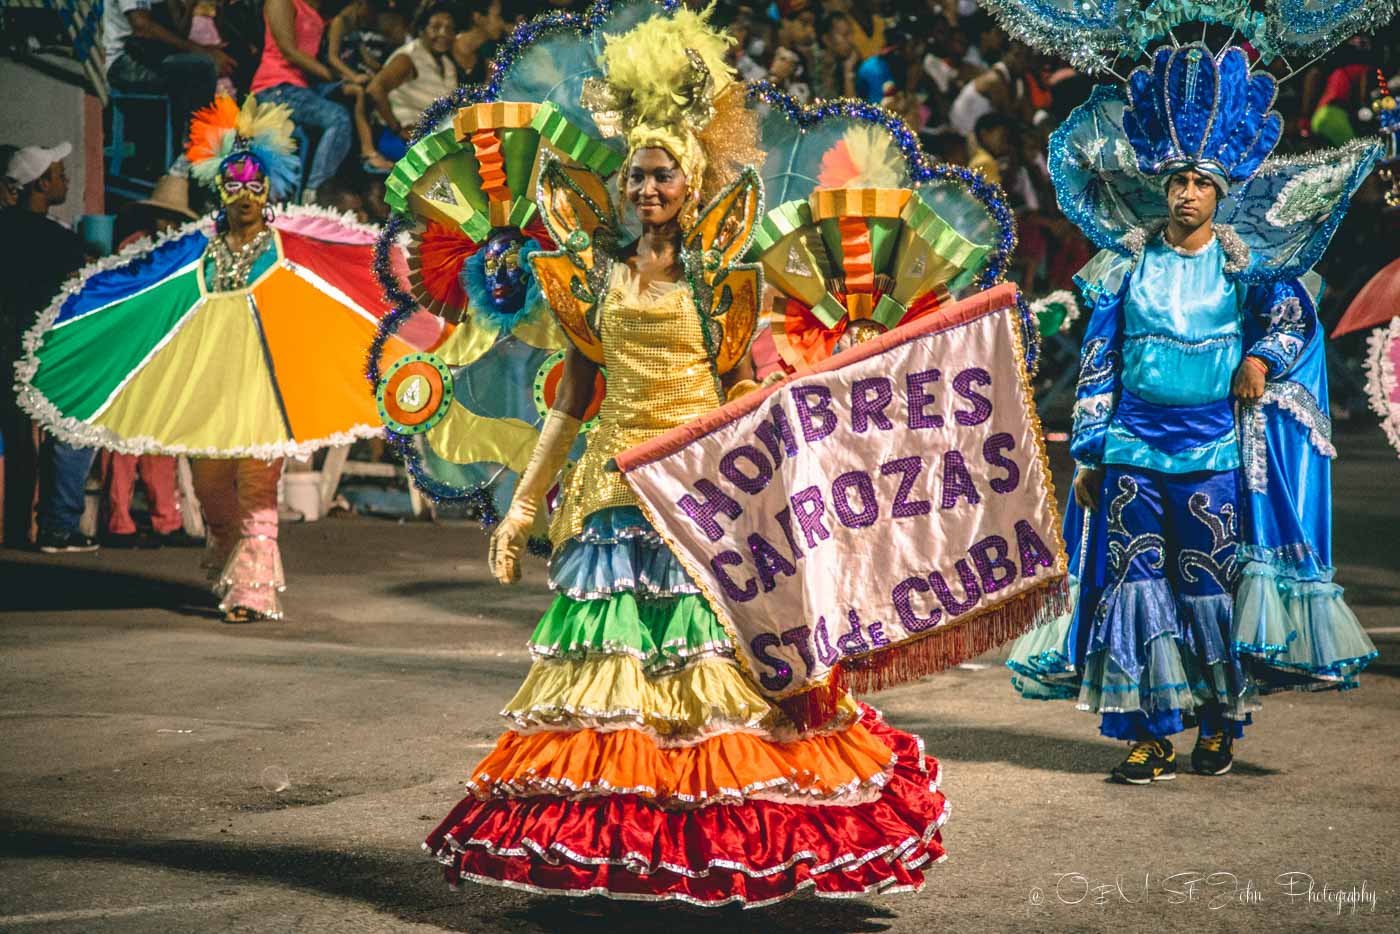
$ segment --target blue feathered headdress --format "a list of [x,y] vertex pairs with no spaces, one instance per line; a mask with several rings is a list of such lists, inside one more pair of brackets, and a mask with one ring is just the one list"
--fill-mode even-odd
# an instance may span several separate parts
[[1146,175],[1163,177],[1187,169],[1195,169],[1216,178],[1225,190],[1252,177],[1271,153],[1281,136],[1282,118],[1272,108],[1276,95],[1276,82],[1268,73],[1251,75],[1246,54],[1238,47],[1227,47],[1218,58],[1200,44],[1157,49],[1151,67],[1139,67],[1129,76],[1127,87],[1129,102],[1123,114],[1123,128],[1136,154],[1139,171]]
[[190,135],[186,155],[191,164],[191,175],[207,187],[217,190],[221,168],[235,157],[251,157],[260,165],[270,184],[273,198],[280,201],[294,192],[300,179],[300,161],[295,152],[294,126],[290,109],[284,105],[259,103],[253,95],[248,96],[241,108],[230,97],[219,95],[211,105],[194,113],[191,118]]

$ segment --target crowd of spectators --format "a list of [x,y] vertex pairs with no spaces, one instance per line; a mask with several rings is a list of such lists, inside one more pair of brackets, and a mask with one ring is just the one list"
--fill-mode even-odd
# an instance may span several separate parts
[[[305,164],[301,200],[349,212],[369,224],[387,220],[384,178],[404,152],[422,108],[458,85],[485,81],[489,60],[513,27],[546,10],[583,9],[585,0],[108,0],[102,16],[107,79],[115,90],[168,96],[172,138],[184,139],[190,115],[218,92],[283,102],[293,113]],[[766,80],[802,102],[850,96],[886,107],[904,117],[934,160],[974,167],[1004,188],[1017,217],[1020,240],[1010,275],[1030,295],[1071,287],[1073,277],[1093,248],[1057,208],[1046,151],[1052,131],[1087,97],[1094,79],[1010,39],[974,0],[715,0],[712,15],[732,35],[731,61],[743,80]],[[1400,66],[1400,23],[1371,38],[1357,37],[1282,86],[1276,105],[1287,122],[1279,154],[1337,145],[1375,130],[1366,124],[1371,90]],[[1394,257],[1400,237],[1400,211],[1384,212],[1375,178],[1356,199],[1319,270],[1328,281],[1322,318],[1332,321],[1370,275]],[[69,253],[76,245],[36,219],[67,193],[60,160],[0,173],[0,211],[36,227],[35,244],[60,239]],[[151,231],[213,206],[183,184],[177,163],[150,198],[124,207],[117,224],[125,233]],[[5,294],[4,370],[13,365],[19,334],[48,299]],[[120,463],[114,468],[127,498],[137,467]],[[0,147],[4,164],[14,161],[15,147]],[[1067,372],[1074,365],[1072,341],[1062,362]],[[56,249],[33,263],[53,265]],[[18,418],[9,398],[0,412]]]
[[[484,81],[489,59],[514,26],[543,11],[584,8],[584,0],[111,0],[104,13],[108,77],[114,88],[168,92],[176,134],[181,136],[190,112],[220,89],[285,103],[292,109],[304,150],[304,202],[348,206],[372,220],[382,219],[382,178],[405,150],[421,108],[459,84]],[[974,0],[751,0],[716,0],[713,17],[733,36],[732,62],[743,79],[764,79],[803,102],[836,97],[857,97],[898,112],[919,133],[925,149],[938,160],[973,166],[1006,189],[1020,221],[1021,243],[1013,275],[1028,291],[1065,288],[1091,248],[1057,210],[1046,161],[1050,133],[1087,94],[1094,80],[1011,39]],[[1357,123],[1378,67],[1393,69],[1397,45],[1382,37],[1354,40],[1285,86],[1278,102],[1289,125],[1283,151],[1338,144],[1366,129]]]

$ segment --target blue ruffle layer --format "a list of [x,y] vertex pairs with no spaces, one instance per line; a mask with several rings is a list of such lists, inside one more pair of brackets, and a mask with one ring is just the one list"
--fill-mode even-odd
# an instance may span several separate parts
[[588,517],[580,534],[562,545],[551,561],[550,584],[552,589],[575,600],[599,600],[623,592],[633,592],[639,599],[672,597],[700,593],[678,560],[636,507],[627,506],[602,510]]
[[1090,632],[1078,703],[1079,708],[1102,714],[1101,733],[1115,738],[1134,739],[1145,733],[1162,737],[1185,729],[1199,718],[1225,719],[1242,724],[1258,706],[1253,681],[1230,650],[1232,599],[1229,594],[1175,598],[1167,580],[1158,578],[1122,583],[1106,599],[1106,606]]

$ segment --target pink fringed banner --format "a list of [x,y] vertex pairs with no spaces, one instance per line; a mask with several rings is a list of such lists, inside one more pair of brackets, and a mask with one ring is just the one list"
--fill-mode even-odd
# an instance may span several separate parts
[[1066,561],[1040,429],[1022,367],[1014,287],[1002,285],[902,327],[621,455],[616,459],[659,533],[675,551],[734,639],[745,670],[800,724],[820,723],[832,713],[843,689],[875,690],[936,672],[1006,642],[1064,610]]

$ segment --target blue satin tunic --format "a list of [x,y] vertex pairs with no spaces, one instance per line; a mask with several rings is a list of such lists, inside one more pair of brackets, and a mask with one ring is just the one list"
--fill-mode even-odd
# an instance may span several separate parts
[[1133,406],[1119,406],[1108,428],[1103,461],[1172,473],[1233,470],[1240,465],[1230,397],[1232,379],[1243,355],[1241,307],[1245,292],[1224,276],[1225,257],[1218,240],[1213,240],[1196,255],[1180,253],[1157,237],[1145,248],[1141,261],[1131,274],[1123,308],[1122,388],[1135,397]]

